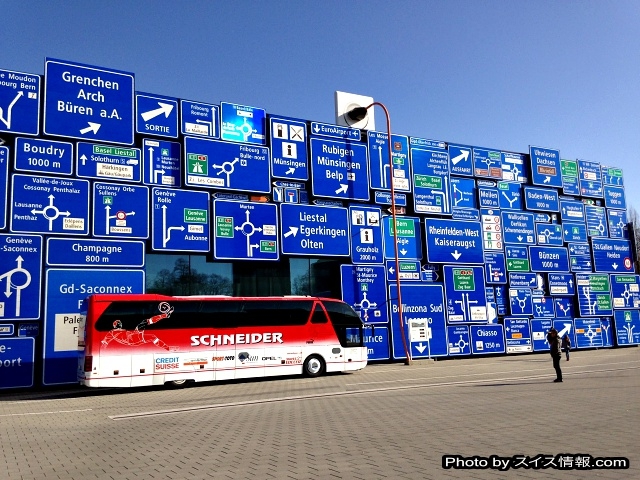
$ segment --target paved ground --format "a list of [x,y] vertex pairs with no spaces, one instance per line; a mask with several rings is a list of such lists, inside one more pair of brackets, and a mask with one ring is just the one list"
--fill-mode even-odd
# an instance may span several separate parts
[[[114,390],[73,389],[0,395],[0,478],[5,479],[353,479],[532,478],[539,479],[588,478],[619,479],[640,478],[640,348],[574,352],[570,362],[562,361],[565,383],[555,385],[550,356],[543,354],[461,360],[368,366],[364,371],[346,375],[332,375],[318,379],[290,378],[200,385],[180,390],[152,389]],[[539,454],[572,456],[615,457],[629,458],[629,470],[572,470],[512,468],[508,471],[442,469],[442,455],[479,456],[535,456]]]

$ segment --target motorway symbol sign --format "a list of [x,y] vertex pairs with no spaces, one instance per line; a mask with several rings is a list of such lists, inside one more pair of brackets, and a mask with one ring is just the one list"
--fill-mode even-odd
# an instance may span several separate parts
[[227,141],[260,145],[264,145],[266,137],[265,113],[264,109],[248,106],[239,105],[231,103],[221,102],[220,106],[221,126],[221,139]]
[[538,274],[531,272],[509,272],[509,286],[513,288],[537,288],[538,284]]
[[494,179],[502,180],[503,176],[501,161],[501,152],[493,150],[478,148],[473,148],[473,154],[474,176],[479,177],[493,178]]
[[602,238],[592,238],[592,247],[594,272],[605,272],[612,273],[621,272],[628,273],[634,270],[633,258],[631,250],[631,245],[629,240],[622,240]]
[[0,338],[0,363],[3,369],[3,375],[0,376],[0,389],[17,388],[28,388],[34,386],[35,345],[35,340],[32,338]]
[[403,328],[407,345],[410,350],[412,358],[422,358],[442,356],[446,356],[448,352],[443,289],[442,285],[428,284],[420,284],[418,285],[403,285],[401,289],[402,301],[402,320],[399,318],[398,295],[397,285],[389,285],[389,296],[392,332],[392,350],[394,359],[405,358],[400,326],[400,321],[403,321]]
[[591,255],[591,247],[589,244],[575,243],[567,243],[568,247],[570,262],[571,272],[591,272],[593,271]]
[[614,309],[619,309],[640,308],[640,276],[633,274],[627,275],[610,275],[611,285],[611,289]]
[[587,230],[589,236],[594,237],[600,236],[604,237],[608,236],[608,232],[606,216],[606,209],[603,207],[592,205],[585,205],[585,211]]
[[333,198],[359,200],[369,200],[367,147],[362,144],[345,141],[334,141],[317,138],[311,138],[311,147],[312,189],[313,195]]
[[149,188],[144,186],[104,183],[95,182],[93,188],[93,235],[97,237],[115,237],[145,239],[149,238]]
[[568,160],[562,159],[561,161],[562,183],[563,193],[567,195],[580,195],[580,191],[579,182],[577,161],[573,160]]
[[136,132],[140,134],[161,136],[174,138],[178,138],[178,100],[174,98],[137,92],[136,95]]
[[619,210],[607,209],[608,220],[609,234],[610,238],[629,239],[629,230],[627,224],[628,223],[626,210]]
[[90,232],[88,227],[89,211],[89,181],[83,180],[14,174],[11,204],[11,232],[39,233],[73,235],[86,235]]
[[73,143],[17,137],[15,140],[15,161],[14,166],[17,171],[22,171],[61,175],[71,175],[73,172]]
[[102,142],[130,145],[134,144],[134,74],[125,72],[47,58],[45,64],[44,130],[45,135],[60,136]]
[[520,183],[516,183],[502,181],[498,182],[499,202],[499,208],[505,210],[523,210],[522,191]]
[[546,245],[559,246],[563,245],[563,229],[562,225],[555,224],[535,223],[536,231],[537,244],[541,245]]
[[526,210],[536,210],[548,212],[559,212],[559,199],[557,190],[542,188],[528,187],[524,187]]
[[502,217],[502,221],[504,238],[505,243],[524,245],[535,245],[535,238],[534,215],[530,213],[520,212],[512,212],[506,211],[501,213]]
[[449,356],[467,355],[471,354],[469,326],[467,325],[454,325],[450,326],[447,326],[448,352]]
[[487,208],[496,209],[500,208],[500,191],[494,187],[480,187],[479,185],[478,190],[479,204],[481,208]]
[[510,313],[515,316],[526,315],[533,315],[532,292],[531,288],[509,288]]
[[634,345],[640,345],[640,312],[637,310],[626,310],[624,311],[618,311],[614,312],[614,318],[615,322],[617,345],[619,346]]
[[588,238],[587,231],[585,223],[577,223],[563,222],[562,226],[563,230],[563,239],[565,243],[588,243]]
[[581,201],[565,200],[560,200],[560,204],[561,222],[575,222],[584,223],[586,219],[584,211],[584,205]]
[[602,177],[602,181],[604,185],[610,185],[623,186],[623,178],[622,169],[614,167],[603,166],[601,167]]
[[411,147],[411,162],[413,174],[414,208],[417,213],[436,214],[451,214],[451,205],[449,179],[449,158],[446,150],[440,149]]
[[386,278],[389,283],[395,282],[399,276],[401,282],[410,281],[417,281],[415,282],[423,281],[421,266],[419,261],[415,261],[399,260],[398,265],[398,269],[396,272],[396,266],[395,261],[385,261],[385,267],[387,276]]
[[511,317],[506,317],[504,320],[505,338],[506,346],[506,353],[516,353],[531,352],[533,349],[531,332],[531,328],[529,323],[529,319],[525,318]]
[[626,203],[624,187],[620,187],[607,185],[604,188],[604,196],[605,206],[608,208],[626,209]]
[[532,296],[533,312],[533,316],[536,318],[555,318],[554,300],[553,297],[547,296]]
[[41,236],[34,235],[0,234],[0,290],[4,293],[0,301],[0,319],[5,320],[40,319],[41,290],[41,271],[43,246]]
[[282,253],[317,256],[350,256],[349,222],[347,208],[338,207],[306,205],[283,203],[280,207]]
[[533,185],[548,187],[563,187],[562,174],[559,150],[530,146],[531,169],[532,175],[532,181]]
[[103,179],[110,179],[124,181],[137,182],[141,182],[141,154],[140,149],[78,142],[76,150],[76,170],[79,177]]
[[548,273],[548,279],[549,291],[550,295],[575,295],[575,282],[573,274],[566,274]]
[[454,175],[469,176],[473,176],[472,155],[472,147],[468,146],[448,144],[448,149],[450,164],[450,173]]
[[186,185],[213,188],[223,190],[271,193],[270,174],[269,149],[266,147],[201,138],[185,137]]
[[209,194],[205,192],[200,192],[171,189],[166,189],[155,187],[152,191],[152,250],[164,251],[210,252],[209,232],[211,227],[209,220]]
[[487,312],[487,304],[484,277],[484,267],[465,267],[443,266],[444,278],[445,294],[447,309],[447,318],[449,323],[454,323],[461,322],[465,323],[480,322],[486,323],[488,321]]
[[569,259],[567,247],[533,246],[529,246],[529,250],[531,263],[531,270],[538,272],[557,272],[561,273],[570,271],[569,266]]
[[6,228],[7,208],[7,198],[9,190],[8,185],[8,175],[9,153],[8,147],[0,146],[0,228]]
[[352,260],[354,264],[378,264],[382,263],[384,259],[382,225],[382,216],[381,209],[378,207],[355,205],[349,207],[350,228]]
[[181,145],[176,142],[144,138],[143,142],[142,155],[143,153],[144,175],[144,183],[150,185],[154,185],[170,187],[181,187],[181,167],[182,163],[181,152]]
[[576,281],[580,316],[609,316],[613,315],[613,310],[612,299],[610,291],[610,280],[608,274],[576,274]]
[[310,129],[312,135],[326,137],[341,140],[361,141],[361,133],[360,129],[316,122],[311,122]]
[[451,188],[450,191],[451,204],[453,208],[462,209],[477,209],[478,205],[476,199],[477,195],[477,191],[475,179],[460,177],[450,177]]
[[526,272],[530,271],[530,267],[529,252],[527,246],[521,247],[508,245],[506,248],[506,267],[509,272],[513,271]]
[[26,73],[4,70],[0,70],[0,132],[6,132],[15,134],[34,135],[39,135],[40,113],[40,76]]
[[351,305],[365,323],[369,324],[388,323],[389,319],[388,314],[387,293],[385,277],[385,267],[378,265],[341,265],[341,276],[342,298],[347,304]]
[[578,318],[574,319],[575,325],[576,342],[575,344],[577,348],[595,348],[604,346],[603,335],[603,330],[601,320],[600,318],[592,318],[588,319],[584,318]]
[[278,260],[280,250],[278,245],[277,228],[278,223],[277,214],[277,206],[273,204],[248,202],[240,202],[216,199],[213,203],[214,231],[214,259],[259,260]]
[[505,353],[504,329],[503,325],[497,324],[491,324],[487,325],[471,325],[470,328],[472,355],[487,354]]
[[580,185],[580,193],[582,196],[593,197],[598,197],[602,198],[603,192],[602,177],[600,163],[581,160],[577,160]]
[[508,152],[501,152],[502,158],[502,179],[507,182],[527,183],[529,177],[529,173],[527,169],[527,164],[525,161],[525,155]]
[[427,246],[427,260],[431,263],[464,264],[484,264],[483,246],[481,241],[482,235],[482,228],[479,222],[436,219],[426,218],[425,223]]
[[144,242],[140,241],[107,240],[103,239],[98,240],[88,239],[56,238],[47,238],[46,266],[100,268],[109,267],[120,267],[141,268],[145,266],[145,249]]
[[272,173],[274,177],[296,181],[306,181],[309,179],[308,150],[308,141],[306,131],[306,123],[302,120],[293,119],[284,117],[270,117],[270,144],[272,156],[271,161]]
[[[393,162],[392,160],[393,167],[390,166],[389,157],[389,149],[388,134],[380,132],[368,131],[368,146],[370,181],[370,188],[377,189],[390,190],[391,186],[391,180],[393,178],[394,192],[402,191],[411,192],[411,172],[409,158],[409,142],[408,137],[399,135],[392,135],[392,143],[391,147]],[[392,174],[388,171],[393,168]]]
[[415,217],[396,216],[397,233],[396,235],[397,239],[394,239],[393,216],[385,216],[383,219],[383,228],[385,259],[395,259],[395,249],[397,244],[398,252],[398,258],[405,260],[420,260],[422,257],[422,250],[420,226],[420,222],[419,218]]
[[484,255],[485,265],[485,279],[487,283],[496,284],[504,284],[507,282],[506,275],[506,265],[504,252],[493,252],[485,251]]
[[185,135],[213,138],[220,138],[219,119],[219,106],[211,104],[181,100],[181,132]]

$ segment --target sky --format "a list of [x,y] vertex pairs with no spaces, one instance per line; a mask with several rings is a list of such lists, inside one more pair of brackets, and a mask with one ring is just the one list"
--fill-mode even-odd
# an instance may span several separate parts
[[[562,158],[588,160],[623,169],[628,205],[640,211],[640,164],[638,157],[640,130],[640,1],[522,1],[518,0],[378,1],[202,1],[62,1],[0,0],[3,21],[0,33],[0,69],[43,75],[45,57],[49,57],[135,73],[136,90],[207,103],[229,102],[263,108],[269,113],[335,124],[335,90],[370,96],[387,106],[393,133],[528,154],[529,145],[558,149]],[[383,113],[376,113],[379,131]]]

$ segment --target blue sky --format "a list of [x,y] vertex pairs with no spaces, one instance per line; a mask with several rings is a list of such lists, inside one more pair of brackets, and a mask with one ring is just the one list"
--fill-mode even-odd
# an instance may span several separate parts
[[61,2],[0,0],[3,19],[0,37],[0,68],[42,75],[45,56],[132,72],[136,75],[136,90],[210,103],[229,102],[265,108],[269,113],[334,123],[334,90],[369,95],[389,108],[394,133],[526,153],[530,145],[559,149],[562,158],[588,160],[623,168],[628,204],[640,210],[640,163],[638,159],[640,132],[640,1],[321,1],[68,1]]

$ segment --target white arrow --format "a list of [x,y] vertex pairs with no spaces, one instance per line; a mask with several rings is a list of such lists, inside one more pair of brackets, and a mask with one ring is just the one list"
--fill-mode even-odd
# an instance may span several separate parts
[[426,348],[427,346],[428,345],[423,345],[422,341],[421,343],[420,341],[419,345],[415,345],[415,348],[422,354]]
[[617,263],[613,263],[615,264],[612,264],[612,268],[615,270],[617,270],[618,266]]
[[516,238],[520,241],[524,240],[522,239],[524,238],[520,235],[517,237]]
[[543,182],[544,183],[549,183],[551,181],[551,177],[550,176],[546,176]]
[[286,238],[292,235],[295,237],[296,236],[299,229],[298,227],[294,227],[292,226],[290,227],[288,232],[284,234],[284,238]]
[[82,161],[82,165],[84,166],[86,165],[86,161],[87,159],[86,155],[83,154],[80,158]]
[[457,260],[461,257],[462,253],[459,253],[456,248],[456,250],[450,254]]
[[80,133],[83,134],[93,131],[94,134],[98,134],[97,133],[101,126],[101,124],[96,123],[92,122],[88,122],[89,126],[85,128],[80,130]]
[[295,168],[294,167],[290,167],[285,173],[286,174],[293,174],[295,172]]
[[451,160],[452,164],[455,165],[461,161],[467,161],[470,151],[466,150],[461,150],[461,153],[457,156],[452,159]]
[[558,333],[558,337],[561,338],[566,334],[569,334],[571,330],[571,323],[564,323],[564,328],[559,332]]
[[392,267],[391,267],[388,269],[389,273],[393,275],[395,271],[396,270]]
[[5,140],[1,138],[0,139],[0,146],[4,144],[5,142]]
[[407,254],[408,251],[406,249],[402,249],[401,251],[400,249],[400,252],[403,256]]
[[348,184],[339,184],[342,186],[337,190],[334,192],[337,194],[342,193],[346,193],[348,188]]
[[319,130],[318,124],[317,126],[316,124],[314,131],[317,133]]
[[167,119],[173,109],[174,105],[161,102],[158,102],[159,108],[149,111],[140,114],[145,122],[150,120],[162,114],[164,114]]

